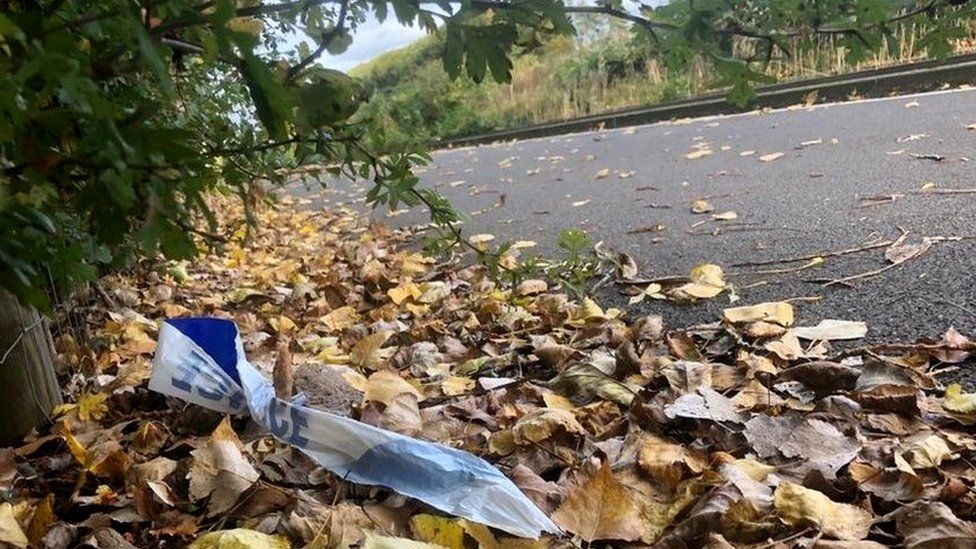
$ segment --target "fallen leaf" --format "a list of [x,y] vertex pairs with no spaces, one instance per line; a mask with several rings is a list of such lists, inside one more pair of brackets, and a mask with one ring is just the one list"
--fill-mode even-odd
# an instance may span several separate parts
[[822,493],[790,482],[781,482],[774,492],[774,506],[779,517],[791,526],[802,527],[813,527],[821,530],[824,535],[843,540],[859,540],[866,537],[873,522],[872,515],[860,507],[848,504],[834,502]]
[[661,300],[662,299],[666,299],[666,295],[662,293],[662,285],[655,283],[651,283],[644,289],[629,299],[629,304],[634,305],[641,302],[646,298]]
[[367,532],[365,536],[365,540],[361,547],[364,549],[442,549],[445,547],[452,547],[438,544],[427,543],[398,537],[388,536]]
[[898,501],[902,502],[916,500],[922,496],[924,489],[923,481],[914,474],[894,468],[878,468],[866,463],[855,462],[848,464],[848,473],[853,480],[858,483],[859,489],[888,501]]
[[[381,362],[387,358],[382,348],[391,335],[391,333],[386,331],[381,331],[365,337],[358,341],[350,351],[350,360],[352,364],[360,368],[372,370],[379,369]],[[387,349],[391,352],[395,349]]]
[[57,519],[53,511],[54,498],[54,494],[49,494],[38,503],[35,508],[27,527],[27,535],[32,546],[39,547],[42,545],[41,540],[48,532]]
[[530,412],[518,420],[512,428],[515,443],[520,445],[537,443],[545,441],[558,434],[574,434],[585,435],[586,431],[577,420],[572,412],[556,408],[539,408]]
[[779,159],[785,156],[785,154],[781,152],[773,152],[775,153],[770,153],[759,157],[759,160],[763,162],[771,162]]
[[976,423],[976,393],[963,393],[961,385],[954,383],[948,386],[945,391],[942,403],[943,410],[950,413],[953,417],[962,422],[968,424]]
[[698,159],[711,155],[714,152],[710,149],[706,148],[702,148],[686,153],[685,158],[693,160]]
[[632,492],[615,478],[608,464],[604,463],[597,472],[582,485],[569,494],[552,515],[553,520],[566,530],[578,535],[587,542],[598,540],[611,540],[634,541],[641,538],[645,529],[641,508]]
[[714,210],[714,207],[704,199],[697,199],[692,202],[691,211],[696,214],[701,214],[710,212]]
[[893,513],[898,533],[902,536],[904,549],[966,549],[976,546],[976,524],[959,519],[944,503],[936,502],[918,501],[902,507]]
[[734,220],[738,218],[738,214],[733,211],[728,211],[720,213],[714,214],[712,216],[713,219],[721,221],[725,221]]
[[204,445],[191,452],[193,458],[189,474],[189,494],[192,500],[196,501],[209,496],[208,516],[225,512],[232,508],[239,496],[256,483],[260,475],[241,453],[242,443],[231,426],[229,417],[225,417],[214,431]]
[[609,176],[611,172],[612,171],[608,168],[603,168],[596,172],[596,173],[593,178],[594,180],[598,180],[603,179]]
[[937,435],[932,434],[923,438],[909,442],[904,443],[904,450],[901,455],[910,466],[915,469],[928,469],[940,467],[944,461],[957,459],[959,456],[953,453],[944,439]]
[[411,517],[410,527],[414,537],[435,547],[443,547],[449,549],[465,549],[465,531],[461,523],[456,519],[426,514],[419,514]]
[[823,319],[816,326],[808,327],[797,327],[793,328],[793,333],[800,338],[810,340],[824,340],[828,341],[856,339],[865,337],[867,330],[867,326],[865,322],[828,319]]
[[749,306],[745,306],[723,309],[722,313],[724,321],[734,324],[747,323],[760,321],[767,322],[771,322],[787,327],[792,325],[794,321],[794,311],[792,305],[786,302],[767,302]]
[[12,545],[13,547],[22,548],[28,547],[30,541],[19,525],[15,518],[13,506],[9,502],[4,502],[0,504],[0,542]]
[[279,535],[269,535],[253,530],[240,528],[236,529],[216,531],[207,533],[199,537],[189,545],[187,549],[291,549],[291,544],[287,538]]
[[743,417],[736,411],[730,399],[708,387],[698,387],[697,392],[684,395],[665,407],[664,411],[667,416],[671,418],[681,417],[685,418],[702,419],[721,422],[743,423]]
[[355,308],[348,306],[343,306],[332,311],[320,319],[322,323],[331,331],[342,331],[358,323],[359,321],[359,316]]
[[712,264],[702,264],[693,268],[690,274],[691,281],[672,290],[670,294],[679,299],[705,299],[714,297],[723,291],[727,288],[724,278],[724,274],[720,266]]
[[448,376],[441,384],[441,389],[444,394],[448,396],[456,396],[464,394],[475,388],[476,381],[470,378],[459,376]]
[[798,469],[805,472],[814,469],[818,470],[828,479],[834,479],[838,470],[853,460],[861,450],[861,444],[853,438],[846,436],[832,424],[818,419],[808,418],[796,427],[782,443],[779,450],[784,457],[802,459]]

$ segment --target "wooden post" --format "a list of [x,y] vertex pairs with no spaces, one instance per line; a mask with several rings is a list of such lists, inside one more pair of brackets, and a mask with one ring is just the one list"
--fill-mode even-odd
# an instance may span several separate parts
[[48,422],[53,408],[62,403],[61,392],[57,383],[52,340],[46,321],[35,309],[22,306],[14,296],[0,289],[0,447],[15,444],[32,429]]

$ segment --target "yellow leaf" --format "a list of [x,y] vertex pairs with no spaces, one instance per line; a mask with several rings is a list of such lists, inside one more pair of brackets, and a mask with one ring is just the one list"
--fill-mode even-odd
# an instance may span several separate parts
[[[50,494],[38,503],[28,525],[27,531],[27,535],[32,545],[37,547],[41,547],[41,540],[47,533],[56,519],[53,509],[54,496]],[[3,526],[0,526],[1,531]]]
[[464,542],[465,532],[463,527],[456,519],[425,514],[419,514],[412,517],[410,521],[411,530],[414,536],[422,541],[449,549],[464,549]]
[[211,532],[198,537],[193,543],[189,545],[187,549],[291,549],[291,544],[286,537],[278,535],[269,535],[256,531],[242,528]]
[[724,278],[724,274],[722,270],[718,265],[710,264],[700,264],[692,269],[690,276],[691,282],[685,284],[676,288],[669,294],[678,299],[708,299],[716,296],[727,288]]
[[78,400],[78,416],[81,421],[100,420],[108,410],[106,403],[108,395],[101,393],[86,393],[81,394]]
[[928,181],[923,184],[920,190],[923,191],[928,191],[935,188],[936,184],[932,181]]
[[280,334],[285,334],[290,332],[296,328],[296,324],[288,316],[282,315],[270,318],[270,323],[273,329]]
[[690,274],[690,278],[694,281],[721,287],[725,286],[724,274],[722,270],[718,265],[712,264],[700,264],[693,268]]
[[466,393],[474,388],[476,384],[475,380],[466,377],[458,376],[450,376],[442,382],[441,387],[444,394],[448,396],[456,396]]
[[572,401],[564,396],[554,393],[547,393],[543,395],[543,400],[547,407],[562,410],[571,411],[576,408]]
[[609,168],[603,168],[598,171],[594,176],[594,180],[598,180],[603,179],[609,176],[611,172]]
[[594,300],[588,297],[584,297],[581,303],[580,312],[579,310],[578,318],[582,320],[596,319],[600,319],[604,318],[604,311]]
[[957,419],[967,424],[976,423],[976,394],[970,393],[963,393],[962,388],[959,384],[953,383],[946,388],[944,398],[942,404],[942,408],[951,414]]
[[792,526],[809,526],[820,529],[827,536],[843,540],[860,540],[867,536],[873,521],[872,515],[863,509],[853,505],[834,502],[821,492],[788,482],[781,482],[774,493],[774,506],[780,518]]
[[714,152],[711,149],[703,148],[696,150],[692,151],[685,154],[685,158],[694,160],[695,159],[699,159],[706,156],[710,155]]
[[933,434],[921,440],[906,445],[906,450],[904,456],[911,467],[919,469],[936,468],[940,466],[944,460],[952,460],[958,458],[958,455],[954,454],[942,438]]
[[714,207],[710,203],[703,199],[697,199],[692,202],[691,209],[692,213],[701,214],[710,212],[714,210]]
[[400,267],[400,272],[407,276],[413,276],[421,274],[427,271],[429,265],[433,263],[434,259],[415,253],[407,253],[402,256],[402,261]]
[[353,365],[363,368],[374,370],[379,366],[384,357],[381,348],[391,335],[389,331],[380,331],[363,338],[354,345],[350,352],[350,359]]
[[776,467],[766,464],[750,458],[734,460],[731,464],[742,471],[752,479],[758,482],[763,482],[768,475],[776,471]]
[[733,211],[727,211],[721,213],[713,214],[712,218],[721,221],[725,221],[734,220],[738,218],[738,214]]
[[330,331],[340,331],[350,327],[359,322],[359,316],[354,307],[348,306],[343,306],[332,311],[320,319],[321,321]]
[[611,540],[634,541],[641,538],[645,529],[641,508],[632,492],[614,477],[608,464],[604,463],[594,476],[569,494],[552,515],[553,520],[566,530],[578,535],[587,542],[607,539]]
[[396,305],[400,305],[409,298],[418,299],[423,293],[418,285],[411,281],[410,281],[390,289],[386,292]]
[[9,502],[0,503],[0,543],[6,543],[18,548],[27,548],[30,542],[28,538],[21,528],[19,524],[15,519],[13,507]]
[[384,370],[375,373],[370,376],[367,381],[364,392],[364,399],[381,403],[391,407],[398,396],[404,394],[409,394],[414,396],[417,401],[423,401],[423,394],[415,387],[394,372],[388,370]]
[[723,319],[727,322],[734,324],[754,322],[762,321],[767,322],[773,322],[782,326],[791,326],[794,321],[794,311],[792,305],[786,302],[767,302],[750,306],[746,306],[723,309]]

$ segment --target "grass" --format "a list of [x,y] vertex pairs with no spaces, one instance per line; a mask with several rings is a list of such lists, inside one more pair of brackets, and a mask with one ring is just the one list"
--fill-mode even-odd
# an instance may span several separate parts
[[[687,61],[681,70],[670,69],[658,59],[648,58],[629,43],[627,31],[619,27],[591,40],[555,39],[515,58],[512,82],[507,84],[487,83],[475,84],[463,77],[451,82],[441,68],[439,58],[441,44],[437,36],[428,36],[404,48],[390,52],[354,69],[351,73],[364,81],[373,94],[370,101],[360,114],[383,127],[393,143],[430,142],[448,138],[606,112],[612,110],[690,97],[718,89],[708,63],[698,56]],[[921,31],[911,24],[898,27],[895,42],[854,63],[840,40],[834,37],[789,45],[793,55],[774,57],[765,64],[765,72],[780,81],[794,81],[916,61],[929,58],[921,45]],[[971,25],[968,37],[954,43],[955,54],[976,51],[976,26]],[[739,40],[733,46],[738,57],[760,56],[754,41]]]

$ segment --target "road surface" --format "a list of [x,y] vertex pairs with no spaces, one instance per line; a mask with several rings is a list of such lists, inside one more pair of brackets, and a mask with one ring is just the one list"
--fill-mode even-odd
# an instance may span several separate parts
[[[448,197],[467,216],[466,234],[489,233],[500,239],[536,240],[540,252],[551,252],[561,228],[583,228],[595,239],[634,256],[642,278],[686,274],[698,263],[716,263],[729,273],[796,268],[804,262],[735,268],[738,263],[820,254],[857,247],[875,239],[896,239],[904,228],[911,243],[926,237],[976,237],[976,194],[941,194],[949,189],[976,189],[976,132],[966,127],[976,122],[976,90],[961,90],[706,118],[437,152],[421,179]],[[881,274],[827,287],[810,279],[837,279],[887,266],[884,248],[827,258],[822,266],[786,274],[738,274],[730,277],[743,304],[795,298],[815,298],[796,302],[799,325],[815,323],[824,318],[865,321],[869,328],[866,342],[913,341],[921,337],[938,338],[949,326],[976,336],[976,240],[938,241],[925,253]],[[724,296],[687,306],[646,300],[637,309],[661,314],[671,327],[713,321],[730,302]],[[693,200],[704,197],[717,213],[736,212],[735,220],[721,221],[690,211]],[[324,200],[331,205],[362,200],[363,186],[350,190],[339,185]],[[388,224],[403,225],[424,221],[424,212],[418,209],[386,219]],[[603,302],[623,306],[627,299],[615,286],[601,293]]]

